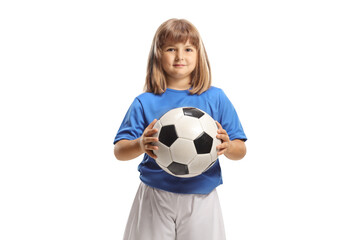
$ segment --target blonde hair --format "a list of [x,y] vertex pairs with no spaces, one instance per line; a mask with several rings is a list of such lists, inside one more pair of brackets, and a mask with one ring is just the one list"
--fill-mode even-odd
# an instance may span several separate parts
[[162,47],[168,42],[180,42],[184,43],[188,40],[197,50],[197,63],[195,68],[191,75],[191,85],[192,89],[190,91],[191,94],[200,94],[209,89],[211,85],[211,71],[209,62],[206,51],[199,33],[193,24],[184,19],[177,19],[173,18],[166,21],[160,25],[155,34],[152,44],[148,59],[146,79],[144,90],[147,92],[152,92],[156,94],[161,94],[165,92],[167,87],[165,73],[161,65]]

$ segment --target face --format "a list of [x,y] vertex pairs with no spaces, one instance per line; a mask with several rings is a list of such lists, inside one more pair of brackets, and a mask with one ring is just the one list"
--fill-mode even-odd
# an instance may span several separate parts
[[188,41],[185,43],[168,43],[162,48],[163,52],[161,62],[164,70],[166,74],[168,84],[176,84],[176,83],[184,85],[186,84],[190,85],[191,78],[191,74],[196,67],[197,59],[197,49]]

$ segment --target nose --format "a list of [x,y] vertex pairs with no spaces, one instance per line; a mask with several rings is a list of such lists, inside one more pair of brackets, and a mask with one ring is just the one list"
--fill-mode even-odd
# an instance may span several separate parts
[[183,60],[183,53],[181,51],[177,51],[176,57],[176,61]]

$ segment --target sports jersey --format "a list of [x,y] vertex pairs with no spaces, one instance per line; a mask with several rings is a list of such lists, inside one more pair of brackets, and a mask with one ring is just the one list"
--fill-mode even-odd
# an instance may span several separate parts
[[[145,92],[136,97],[130,106],[122,122],[114,140],[114,144],[121,139],[134,140],[141,137],[145,128],[155,119],[159,119],[164,114],[172,109],[180,107],[194,107],[202,110],[210,115],[214,120],[218,121],[227,132],[229,136],[230,140],[239,139],[246,141],[247,139],[235,109],[223,90],[212,86],[206,91],[199,95],[195,94],[190,94],[189,90],[180,90],[168,89],[163,93],[158,95],[153,93]],[[158,166],[154,159],[145,153],[142,161],[137,168],[140,173],[140,180],[144,183],[152,187],[175,193],[196,194],[208,194],[215,188],[223,183],[219,159],[215,163],[215,164],[202,174],[194,177],[184,178],[174,176],[167,173]]]

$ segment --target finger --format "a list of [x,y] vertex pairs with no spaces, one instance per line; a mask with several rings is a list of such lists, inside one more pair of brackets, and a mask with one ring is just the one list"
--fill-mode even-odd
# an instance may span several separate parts
[[218,151],[221,151],[228,148],[228,143],[224,142],[224,143],[218,145],[216,148]]
[[221,150],[223,151],[218,151],[217,154],[219,156],[224,154],[225,152],[225,150]]
[[152,129],[146,129],[144,133],[144,136],[149,137],[147,136],[151,136],[158,132],[158,129],[154,128]]
[[224,130],[218,130],[218,135],[220,136],[224,136],[228,137],[228,135],[226,131]]
[[229,142],[230,140],[227,134],[219,134],[215,137],[217,137],[217,139],[221,140],[223,142]]
[[158,157],[150,150],[146,150],[146,153],[151,157],[155,159]]
[[219,139],[224,140],[222,141],[229,142],[230,141],[229,136],[226,134],[220,134],[216,136],[219,136]]
[[221,125],[217,120],[216,122],[216,126],[217,124],[218,129],[223,129]]
[[144,145],[147,144],[151,143],[159,141],[158,140],[158,138],[154,137],[145,137],[143,140]]
[[217,148],[217,155],[219,156],[225,153],[227,149],[226,147],[222,147],[222,145],[220,148],[220,144]]
[[218,129],[217,131],[218,133],[227,134],[227,133],[225,129]]
[[155,119],[148,125],[147,129],[153,129],[153,128],[157,121],[157,119]]
[[145,146],[145,150],[158,150],[158,146],[157,146],[150,144],[146,144]]

